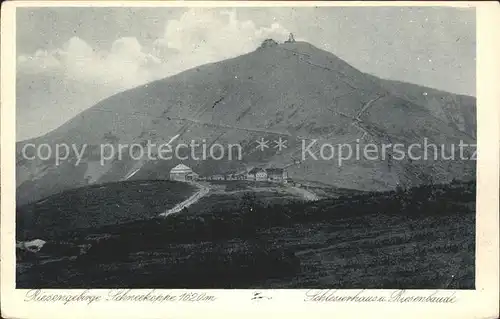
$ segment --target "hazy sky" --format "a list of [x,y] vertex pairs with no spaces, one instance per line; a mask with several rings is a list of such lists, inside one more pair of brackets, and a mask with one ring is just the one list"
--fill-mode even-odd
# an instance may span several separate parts
[[18,105],[18,140],[42,134],[54,128],[104,97],[137,85],[173,74],[194,66],[235,56],[254,50],[263,39],[270,37],[285,41],[289,32],[293,32],[297,40],[303,40],[333,53],[360,70],[383,78],[406,81],[455,93],[475,95],[475,9],[374,7],[356,8],[323,7],[319,8],[220,8],[216,9],[170,8],[17,8],[18,104],[21,99],[25,105]]

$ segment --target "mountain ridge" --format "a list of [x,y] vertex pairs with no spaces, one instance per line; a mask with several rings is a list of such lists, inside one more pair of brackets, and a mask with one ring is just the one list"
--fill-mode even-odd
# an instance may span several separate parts
[[[38,138],[16,144],[18,150],[28,142],[54,144],[59,143],[100,145],[104,142],[121,143],[143,143],[148,140],[162,142],[180,134],[179,141],[204,139],[210,142],[240,143],[248,156],[242,161],[186,162],[204,175],[262,165],[285,166],[294,162],[301,146],[295,141],[299,136],[324,142],[360,140],[364,146],[370,141],[379,144],[397,141],[409,143],[427,136],[434,142],[441,144],[454,144],[461,140],[471,142],[475,140],[475,112],[467,109],[475,107],[475,101],[444,92],[378,78],[360,71],[335,55],[304,42],[296,42],[261,48],[237,57],[200,66],[111,96],[82,112],[58,128]],[[409,186],[429,182],[440,182],[463,177],[467,179],[475,177],[475,166],[470,163],[412,163],[404,161],[388,164],[387,160],[376,162],[360,160],[343,167],[336,167],[330,163],[305,161],[289,167],[290,175],[332,185],[365,190],[390,189],[400,185]],[[90,169],[92,159],[85,157],[85,167],[77,168],[72,178],[60,177],[71,168],[54,168],[38,162],[18,164],[18,194],[36,189],[39,195],[31,196],[31,200],[57,190],[84,184],[86,174],[94,175],[93,182],[113,181],[124,177],[135,164],[130,159],[110,164],[109,169]],[[252,144],[257,138],[275,139],[279,137],[291,138],[289,148],[280,153],[273,154],[271,149],[257,154]],[[164,162],[146,161],[141,168],[152,178],[164,177],[179,161]],[[427,92],[437,102],[433,104],[418,95]],[[58,178],[60,186],[47,187],[47,180]],[[442,177],[432,177],[437,171]],[[29,181],[38,176],[37,182]],[[443,104],[440,97],[447,98]]]
[[[121,92],[116,93],[101,100],[91,107],[85,110],[84,110],[55,129],[37,137],[27,139],[15,142],[18,144],[23,144],[34,141],[42,140],[51,135],[57,130],[73,121],[75,117],[79,116],[91,109],[94,109],[116,96],[120,95],[123,93],[142,89],[149,86],[166,80],[167,79],[172,79],[193,72],[194,70],[199,71],[204,68],[215,66],[221,63],[246,57],[262,49],[263,48],[259,48],[254,51],[232,58],[220,61],[205,64],[185,70],[171,76],[146,83]],[[432,88],[428,87],[424,87],[413,83],[406,82],[381,78],[361,71],[351,66],[346,62],[337,56],[330,52],[317,48],[306,42],[297,41],[295,44],[304,45],[315,49],[326,54],[333,56],[348,67],[368,77],[372,82],[381,81],[383,83],[377,83],[380,89],[395,95],[399,95],[398,91],[394,89],[394,86],[406,86],[419,88],[425,91],[431,91],[436,93],[434,94],[453,96],[466,99],[475,100],[475,97],[463,94],[458,94]],[[293,51],[282,47],[288,44],[283,42],[276,47],[301,55],[308,55],[297,51]],[[475,112],[475,103],[471,105]]]

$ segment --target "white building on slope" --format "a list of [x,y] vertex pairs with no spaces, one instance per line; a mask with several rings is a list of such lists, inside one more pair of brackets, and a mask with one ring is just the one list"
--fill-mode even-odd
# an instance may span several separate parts
[[170,178],[171,180],[182,181],[197,180],[198,178],[198,174],[194,172],[191,168],[183,164],[179,164],[173,168],[170,172]]

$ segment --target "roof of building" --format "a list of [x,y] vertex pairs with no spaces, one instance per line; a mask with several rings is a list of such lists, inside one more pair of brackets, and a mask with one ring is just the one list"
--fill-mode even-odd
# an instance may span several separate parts
[[248,173],[249,174],[254,174],[258,173],[263,172],[265,173],[266,171],[264,169],[260,168],[255,168],[251,169]]
[[189,167],[183,164],[179,164],[173,168],[172,169],[170,172],[171,173],[191,173],[192,171],[193,170]]

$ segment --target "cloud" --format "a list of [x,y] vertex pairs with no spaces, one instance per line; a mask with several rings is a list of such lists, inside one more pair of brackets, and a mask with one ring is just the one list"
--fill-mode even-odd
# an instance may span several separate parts
[[166,25],[164,37],[169,47],[177,50],[183,53],[190,54],[202,53],[211,56],[216,56],[224,58],[251,51],[266,37],[273,37],[284,38],[288,33],[288,31],[275,22],[269,27],[258,28],[251,20],[239,21],[235,11],[227,11],[209,10],[201,8],[193,8],[185,13],[177,20],[172,20]]
[[126,89],[143,83],[149,80],[151,76],[148,69],[152,69],[161,62],[158,58],[150,54],[143,52],[141,45],[136,38],[120,38],[113,43],[109,51],[96,51],[83,40],[77,37],[72,37],[59,49],[48,51],[37,51],[33,56],[18,56],[18,71],[26,73],[61,73],[72,80],[108,85],[113,87]]
[[125,37],[115,40],[107,51],[97,51],[83,40],[77,37],[72,37],[61,48],[50,51],[39,50],[30,56],[23,55],[18,57],[18,71],[28,73],[42,73],[59,72],[72,79],[92,83],[100,83],[122,89],[127,89],[160,78],[168,76],[199,65],[225,59],[249,52],[257,48],[261,41],[269,37],[279,40],[285,39],[288,33],[286,29],[276,23],[266,27],[257,27],[252,20],[239,21],[235,11],[193,8],[183,13],[178,19],[166,21],[164,34],[157,38],[150,47],[144,47],[136,37]]
[[169,69],[175,72],[202,64],[229,58],[255,50],[264,39],[271,37],[279,41],[285,39],[289,32],[283,27],[276,23],[268,27],[257,27],[252,20],[239,20],[235,11],[221,10],[212,10],[201,8],[193,8],[183,14],[179,19],[171,20],[166,24],[163,38],[157,40],[156,46],[178,51],[178,56],[169,65]]
[[17,61],[20,71],[30,73],[36,73],[49,72],[53,70],[61,68],[60,62],[52,53],[45,50],[37,50],[32,56],[21,55],[17,57]]

